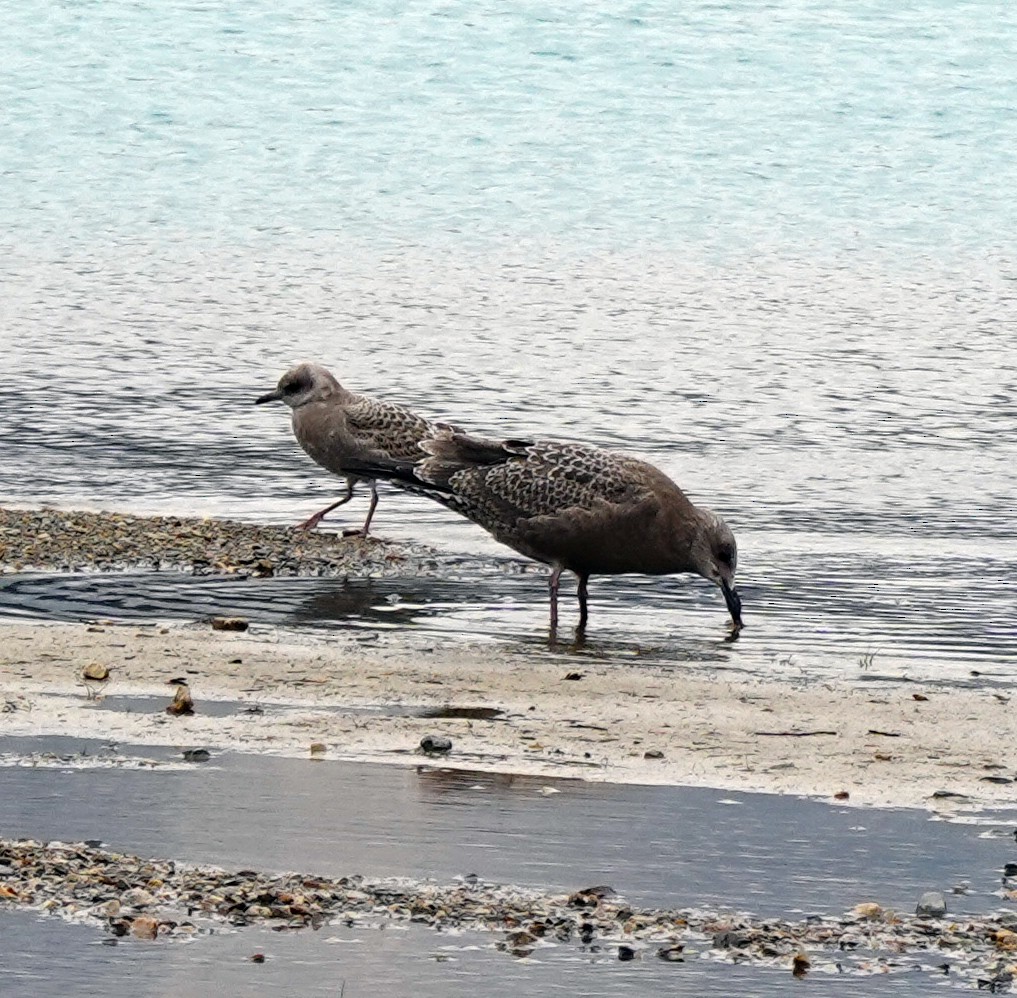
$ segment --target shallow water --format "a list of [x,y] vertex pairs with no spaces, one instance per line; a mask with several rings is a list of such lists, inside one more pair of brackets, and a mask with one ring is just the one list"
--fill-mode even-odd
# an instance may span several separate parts
[[[652,958],[621,964],[612,956],[553,952],[519,962],[489,948],[490,939],[470,933],[451,938],[413,927],[359,932],[329,927],[320,932],[276,933],[255,928],[183,945],[98,945],[94,929],[0,911],[0,931],[6,944],[20,956],[17,965],[5,971],[5,995],[11,998],[148,998],[202,998],[223,992],[258,998],[294,993],[325,998],[367,998],[374,995],[397,998],[471,998],[479,992],[497,998],[554,995],[612,998],[617,995],[655,998],[745,995],[782,997],[787,994],[788,971],[724,965],[702,960],[670,965]],[[929,993],[929,975],[903,972],[889,977],[866,978],[813,974],[807,983],[811,994],[870,998],[881,995],[921,998]],[[249,957],[257,951],[266,954],[265,964],[252,964]]]
[[[632,576],[597,580],[591,603],[597,622],[582,645],[574,642],[567,622],[574,619],[571,595],[567,596],[566,627],[558,644],[548,649],[544,569],[518,571],[523,565],[506,559],[489,565],[472,559],[447,559],[444,570],[424,577],[365,580],[189,577],[172,573],[98,576],[12,575],[0,578],[0,614],[26,619],[167,621],[204,619],[214,615],[242,615],[258,628],[267,625],[320,638],[340,629],[369,641],[379,634],[385,642],[432,650],[448,641],[481,645],[492,640],[525,653],[588,657],[621,665],[655,664],[678,668],[722,670],[797,681],[820,677],[861,682],[892,679],[959,685],[1011,685],[1017,656],[1017,634],[1008,631],[1007,616],[1013,612],[1006,590],[985,595],[986,616],[969,617],[963,594],[929,584],[927,599],[902,606],[905,596],[861,578],[826,581],[820,591],[780,594],[749,581],[742,587],[743,599],[754,607],[749,627],[735,644],[728,642],[723,603],[716,591],[678,579],[644,579]],[[912,586],[928,584],[911,577]]]
[[[447,882],[471,872],[496,883],[520,883],[565,890],[608,882],[635,905],[718,908],[797,918],[810,913],[836,914],[863,900],[909,911],[922,891],[968,884],[969,894],[947,894],[951,913],[977,913],[1005,907],[995,892],[1014,849],[1011,820],[984,814],[977,825],[935,822],[922,812],[843,808],[767,795],[725,794],[710,790],[609,786],[474,773],[219,755],[208,763],[166,771],[94,768],[75,755],[84,747],[94,759],[102,746],[73,739],[35,740],[0,738],[0,753],[48,750],[69,753],[66,768],[5,768],[0,824],[5,835],[104,840],[106,847],[194,862],[329,874],[403,875]],[[99,933],[14,913],[0,915],[5,944],[20,954],[13,978],[13,995],[56,995],[63,980],[70,995],[201,994],[214,981],[250,994],[272,994],[283,973],[306,994],[333,994],[343,978],[349,994],[463,995],[476,986],[491,994],[785,994],[787,970],[721,966],[695,959],[681,966],[662,964],[649,953],[634,964],[619,964],[613,952],[539,951],[523,963],[489,949],[497,936],[479,933],[453,935],[397,925],[385,931],[335,928],[286,934],[247,930],[183,944],[98,946]],[[809,988],[840,995],[924,994],[940,980],[925,973],[860,979],[811,975]],[[265,967],[251,966],[246,959],[257,950],[270,955]],[[142,756],[171,758],[175,752],[145,747]]]
[[[867,654],[896,673],[956,668],[1012,668],[1017,661],[1017,545],[1011,500],[1017,489],[1017,438],[1012,432],[1017,352],[1003,348],[1007,330],[1017,324],[1017,300],[999,278],[949,271],[763,261],[708,267],[622,255],[597,260],[436,258],[418,250],[358,256],[318,282],[328,248],[310,246],[258,263],[240,253],[197,268],[169,255],[80,263],[7,261],[14,270],[6,307],[11,318],[4,403],[8,409],[0,500],[238,516],[265,522],[295,522],[336,496],[341,483],[316,469],[291,439],[286,413],[250,404],[295,356],[318,357],[352,384],[499,435],[554,434],[583,438],[650,457],[701,501],[723,512],[736,530],[747,627],[741,645],[756,667],[793,658],[798,668],[843,672]],[[374,526],[380,536],[428,543],[451,560],[445,582],[423,596],[451,631],[478,637],[505,630],[504,598],[512,597],[512,628],[538,635],[546,625],[546,587],[540,575],[503,578],[504,565],[522,565],[482,530],[423,500],[385,492]],[[593,579],[590,638],[636,644],[719,640],[725,617],[722,600],[699,579]],[[367,504],[363,496],[332,516],[339,526],[359,523]],[[111,582],[75,586],[100,602]],[[74,303],[106,302],[100,313]]]
[[[218,754],[208,763],[156,772],[89,765],[105,757],[102,745],[81,740],[0,738],[0,752],[37,752],[45,748],[67,754],[66,768],[5,768],[0,821],[4,835],[76,840],[101,838],[110,848],[222,865],[336,875],[407,876],[447,881],[472,873],[485,880],[567,890],[607,882],[634,904],[665,907],[714,906],[791,917],[813,912],[835,914],[870,899],[892,908],[912,909],[922,891],[970,883],[970,893],[951,897],[951,911],[977,913],[998,908],[1002,866],[1013,858],[1012,815],[983,813],[976,824],[938,821],[925,811],[860,809],[778,796],[688,788],[638,787],[446,770],[429,764],[413,768]],[[180,760],[179,750],[145,747],[134,751],[145,758]]]

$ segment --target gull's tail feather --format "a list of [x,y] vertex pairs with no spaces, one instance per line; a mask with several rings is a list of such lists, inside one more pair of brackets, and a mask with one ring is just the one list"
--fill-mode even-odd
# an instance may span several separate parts
[[422,480],[417,473],[417,468],[420,462],[402,459],[354,457],[344,460],[344,469],[349,473],[361,478],[386,480],[398,484],[422,487],[429,486],[436,489],[435,484]]

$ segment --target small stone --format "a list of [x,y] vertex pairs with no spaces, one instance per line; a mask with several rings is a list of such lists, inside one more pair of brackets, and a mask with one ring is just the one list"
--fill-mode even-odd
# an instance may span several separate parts
[[736,949],[746,947],[749,943],[749,938],[746,933],[733,930],[726,930],[715,934],[713,941],[713,947],[720,949]]
[[660,760],[664,759],[664,753],[660,750],[652,749],[644,752],[644,758],[648,760]]
[[935,891],[928,891],[921,896],[916,907],[916,915],[921,917],[938,918],[943,917],[946,913],[947,909],[945,899],[942,893]]
[[239,632],[246,631],[249,627],[249,621],[243,618],[237,617],[214,617],[211,621],[212,629],[218,631],[230,631]]
[[657,957],[667,962],[684,962],[684,945],[679,943],[660,947],[657,951]]
[[794,956],[792,962],[792,972],[794,977],[799,978],[805,977],[812,964],[804,953],[799,953]]
[[185,761],[192,762],[206,762],[211,758],[211,754],[208,749],[201,748],[185,749],[182,754]]
[[564,681],[577,681],[581,680],[585,677],[582,673],[573,671],[568,673],[564,677]]
[[506,939],[509,949],[530,948],[537,942],[537,938],[531,933],[523,928],[509,933]]
[[108,666],[98,662],[90,662],[82,669],[82,678],[88,680],[96,681],[100,682],[108,679],[110,674],[110,670]]
[[878,903],[872,902],[864,902],[855,906],[852,910],[854,914],[862,918],[872,920],[880,918],[883,913],[883,909]]
[[616,891],[608,885],[598,885],[581,889],[568,896],[568,905],[572,907],[595,907],[602,900],[616,896]]
[[634,960],[637,952],[634,947],[623,944],[618,946],[618,960],[624,962]]
[[131,934],[140,939],[156,939],[158,932],[158,922],[154,918],[147,916],[139,916],[131,922],[130,929]]
[[[120,900],[122,904],[132,907],[145,907],[154,903],[155,899],[149,892],[141,888],[133,888],[125,891]],[[118,911],[110,911],[109,915],[116,915]]]
[[254,963],[264,963],[266,958],[264,953],[258,952],[250,956],[250,961]]
[[191,716],[194,712],[194,704],[188,687],[182,680],[175,680],[170,682],[178,685],[172,703],[165,708],[166,713],[175,716]]
[[452,749],[452,741],[448,737],[433,735],[426,735],[421,740],[419,744],[420,750],[427,755],[447,755]]
[[325,743],[315,742],[310,745],[310,755],[312,759],[320,759],[325,756],[327,749]]

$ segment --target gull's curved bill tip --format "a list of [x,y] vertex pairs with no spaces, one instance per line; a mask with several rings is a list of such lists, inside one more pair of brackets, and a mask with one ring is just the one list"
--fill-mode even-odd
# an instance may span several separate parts
[[730,640],[734,640],[737,636],[744,626],[741,615],[742,607],[741,597],[736,588],[728,584],[727,581],[722,579],[721,582],[721,587],[727,607],[731,615],[732,621],[732,635]]

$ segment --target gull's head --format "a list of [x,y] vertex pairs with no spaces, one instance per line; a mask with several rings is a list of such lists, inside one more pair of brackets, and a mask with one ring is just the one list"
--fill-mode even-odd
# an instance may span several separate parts
[[280,379],[276,389],[263,395],[255,400],[255,404],[262,404],[273,401],[282,401],[294,410],[311,402],[324,400],[338,388],[338,383],[328,370],[318,365],[307,363],[302,363],[287,371]]
[[732,530],[721,517],[709,510],[701,510],[701,527],[697,534],[693,547],[696,572],[720,587],[732,619],[735,633],[742,628],[741,609],[741,599],[736,587],[735,580],[737,565],[737,545]]

